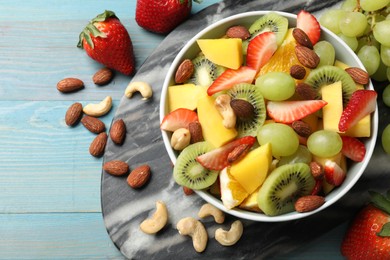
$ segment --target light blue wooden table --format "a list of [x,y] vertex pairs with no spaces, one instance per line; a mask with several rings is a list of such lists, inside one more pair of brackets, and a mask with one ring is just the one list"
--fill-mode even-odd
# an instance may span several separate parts
[[[77,101],[85,104],[101,100],[108,95],[113,96],[114,106],[110,113],[102,119],[109,126],[125,88],[132,78],[117,74],[113,82],[109,86],[97,87],[92,82],[91,77],[101,66],[86,56],[84,52],[76,47],[79,33],[89,20],[106,9],[113,10],[122,21],[130,33],[133,42],[138,68],[164,37],[147,32],[138,27],[134,19],[136,0],[22,0],[0,0],[0,183],[0,259],[119,259],[123,258],[111,241],[105,229],[101,213],[100,194],[102,160],[90,156],[88,149],[94,135],[90,133],[80,124],[74,128],[66,127],[63,116],[70,104]],[[301,248],[294,254],[279,259],[340,259],[339,248],[346,225],[342,225]],[[82,91],[68,95],[60,94],[56,88],[56,82],[66,77],[76,77],[82,79],[87,86]],[[193,13],[219,1],[215,0],[204,0],[202,4],[194,4]]]

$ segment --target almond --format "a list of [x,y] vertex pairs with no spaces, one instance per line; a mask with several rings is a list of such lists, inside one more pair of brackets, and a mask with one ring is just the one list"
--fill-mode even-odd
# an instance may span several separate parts
[[310,169],[312,174],[314,178],[314,179],[318,180],[322,180],[324,176],[324,169],[322,165],[317,162],[314,161],[310,163]]
[[303,66],[299,65],[293,65],[290,69],[290,73],[291,77],[292,77],[299,80],[304,79],[306,75],[306,70]]
[[246,155],[251,147],[249,144],[241,144],[236,147],[228,154],[227,161],[230,163],[232,163],[240,159]]
[[85,128],[87,128],[90,132],[98,134],[105,131],[106,128],[104,123],[99,119],[91,116],[86,115],[81,119],[81,123],[83,124]]
[[312,132],[311,128],[309,124],[303,121],[296,121],[292,122],[291,126],[297,134],[303,137],[308,137]]
[[83,113],[83,108],[81,103],[77,102],[71,105],[66,112],[65,117],[65,122],[68,126],[72,126],[76,125],[79,121]]
[[127,174],[129,171],[129,167],[127,163],[120,160],[114,160],[104,163],[103,168],[103,170],[112,175],[117,176],[121,176]]
[[57,88],[60,92],[64,93],[68,93],[77,91],[83,88],[84,87],[84,83],[80,79],[74,78],[65,78],[57,83]]
[[308,36],[303,30],[299,28],[295,28],[292,33],[293,36],[297,43],[310,49],[313,49],[313,45]]
[[318,55],[312,50],[304,46],[297,45],[295,48],[295,53],[297,57],[297,58],[302,65],[308,68],[313,69],[317,67],[320,61],[320,59]]
[[114,121],[110,129],[110,137],[113,142],[118,145],[122,145],[124,141],[126,134],[126,126],[123,120],[124,119],[118,119]]
[[349,67],[351,68],[346,68],[345,70],[352,78],[355,82],[355,83],[364,85],[369,83],[369,74],[365,71],[357,67]]
[[200,142],[204,140],[203,136],[202,129],[200,122],[196,121],[190,123],[189,124],[188,128],[191,136],[190,143],[195,143]]
[[98,134],[91,143],[89,149],[90,154],[95,157],[101,157],[104,153],[104,152],[108,137],[106,133],[105,132],[101,132],[103,133]]
[[298,83],[296,87],[296,91],[299,96],[304,100],[312,100],[316,99],[317,95],[317,91],[311,86],[305,83]]
[[245,100],[241,99],[232,99],[230,103],[230,105],[234,112],[237,117],[243,120],[247,120],[253,118],[254,116],[254,106],[249,102]]
[[229,28],[226,32],[226,36],[230,38],[239,38],[243,40],[244,40],[248,39],[251,35],[249,31],[245,26],[237,25],[238,26],[233,26]]
[[192,75],[194,71],[194,65],[190,59],[185,59],[179,66],[176,72],[175,77],[175,82],[178,83],[183,83],[187,81]]
[[113,72],[111,69],[107,68],[102,68],[93,75],[92,79],[95,84],[101,86],[108,84],[112,79],[113,77]]
[[150,171],[150,167],[147,165],[142,165],[132,170],[127,179],[127,181],[128,185],[135,189],[140,188],[146,184],[146,183],[149,179],[151,174]]
[[295,210],[298,212],[302,212],[300,213],[312,211],[318,208],[324,204],[325,203],[325,199],[323,196],[313,195],[308,195],[306,196],[300,197],[295,203]]

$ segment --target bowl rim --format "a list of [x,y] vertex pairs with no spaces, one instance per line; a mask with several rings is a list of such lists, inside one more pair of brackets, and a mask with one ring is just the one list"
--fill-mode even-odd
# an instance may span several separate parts
[[[221,200],[209,194],[208,192],[200,190],[195,190],[196,194],[200,196],[205,201],[215,206],[221,210],[231,215],[244,219],[261,222],[280,222],[300,219],[317,213],[332,205],[347,193],[356,183],[364,172],[372,156],[374,150],[377,137],[378,127],[378,107],[376,104],[376,109],[371,115],[371,134],[366,143],[370,144],[366,148],[366,153],[365,158],[362,162],[356,163],[361,165],[351,180],[342,187],[338,187],[338,191],[331,191],[334,195],[329,199],[320,207],[313,211],[302,213],[292,212],[276,216],[269,216],[259,212],[254,212],[238,208],[228,209],[223,205]],[[248,17],[264,15],[271,12],[279,14],[287,18],[296,20],[297,15],[287,12],[268,10],[252,11],[236,14],[222,19],[207,26],[199,32],[186,43],[179,52],[171,64],[165,78],[161,92],[160,107],[160,121],[161,123],[166,113],[167,90],[172,80],[173,75],[184,55],[196,41],[210,31],[223,24],[238,19],[244,19]],[[344,47],[342,52],[346,52],[355,60],[359,67],[364,69],[364,66],[354,52],[335,34],[321,25],[321,34],[325,33],[335,41]],[[175,153],[170,145],[170,141],[167,131],[161,130],[164,145],[173,165],[177,162]],[[371,80],[365,89],[375,90]]]

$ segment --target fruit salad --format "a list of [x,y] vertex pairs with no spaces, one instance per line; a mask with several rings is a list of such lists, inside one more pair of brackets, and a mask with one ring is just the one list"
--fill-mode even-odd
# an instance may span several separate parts
[[177,184],[190,189],[206,191],[221,200],[226,209],[238,208],[271,216],[276,216],[295,211],[306,212],[319,208],[326,200],[326,195],[342,184],[347,175],[349,162],[363,162],[366,152],[364,139],[371,136],[371,113],[375,112],[377,92],[365,88],[370,84],[367,72],[357,67],[351,67],[337,59],[335,50],[331,43],[321,39],[321,29],[315,16],[302,10],[297,16],[296,26],[289,25],[288,19],[275,12],[270,12],[261,16],[249,26],[233,25],[220,38],[196,40],[200,50],[196,57],[183,60],[176,72],[175,83],[167,88],[167,103],[168,111],[160,124],[161,129],[170,133],[171,146],[179,153],[173,171],[173,177]]

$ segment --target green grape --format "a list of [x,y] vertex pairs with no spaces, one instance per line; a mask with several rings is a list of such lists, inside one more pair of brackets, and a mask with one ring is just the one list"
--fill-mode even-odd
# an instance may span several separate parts
[[381,60],[380,62],[379,67],[373,75],[371,75],[371,78],[379,82],[382,82],[387,80],[387,67]]
[[318,67],[325,65],[333,65],[335,60],[335,50],[332,44],[326,41],[320,41],[315,44],[313,48],[316,54],[320,57],[320,61],[318,65]]
[[373,34],[375,38],[379,43],[388,47],[390,47],[390,20],[386,20],[376,23],[373,29]]
[[353,11],[357,6],[357,0],[346,0],[342,3],[341,8],[342,10],[349,11]]
[[257,139],[260,145],[263,145],[270,142],[272,149],[272,153],[274,157],[289,156],[293,154],[297,151],[299,144],[299,140],[297,135],[293,129],[289,126],[285,124],[279,123],[270,123],[262,126],[259,130],[257,135]]
[[386,71],[387,77],[387,78],[390,82],[390,67],[388,67]]
[[278,166],[284,165],[287,164],[300,163],[304,163],[309,164],[312,160],[312,155],[311,153],[306,146],[300,144],[296,152],[293,154],[289,156],[285,156],[281,157],[279,163],[278,161]]
[[357,54],[359,58],[365,67],[369,75],[373,75],[377,70],[380,64],[380,56],[379,52],[377,48],[373,46],[365,45],[359,50]]
[[346,36],[341,33],[337,35],[354,51],[356,51],[358,47],[358,41],[356,37],[350,37]]
[[368,25],[366,16],[362,13],[358,12],[346,12],[346,14],[340,19],[339,24],[340,32],[349,37],[353,37],[360,36],[364,33]]
[[390,124],[388,124],[383,131],[382,134],[381,138],[382,146],[384,150],[387,154],[390,154]]
[[259,88],[265,99],[275,101],[280,101],[285,100],[291,97],[295,92],[295,80],[288,74],[284,72],[269,72],[257,78],[255,83]]
[[340,152],[342,148],[342,140],[339,134],[335,132],[328,130],[319,130],[310,135],[307,141],[307,146],[309,150],[312,154],[317,156],[326,158],[334,156]]
[[328,29],[334,33],[337,34],[341,32],[339,26],[339,22],[342,16],[344,16],[346,12],[345,10],[335,9],[329,9],[322,14],[319,20],[321,25]]
[[386,6],[390,3],[390,0],[360,0],[360,4],[361,8],[365,11],[377,11],[377,10],[381,9]]
[[380,50],[380,54],[382,62],[387,66],[390,66],[390,47],[384,46],[385,45],[381,45]]
[[387,85],[384,90],[382,94],[383,103],[387,106],[390,107],[390,85]]

